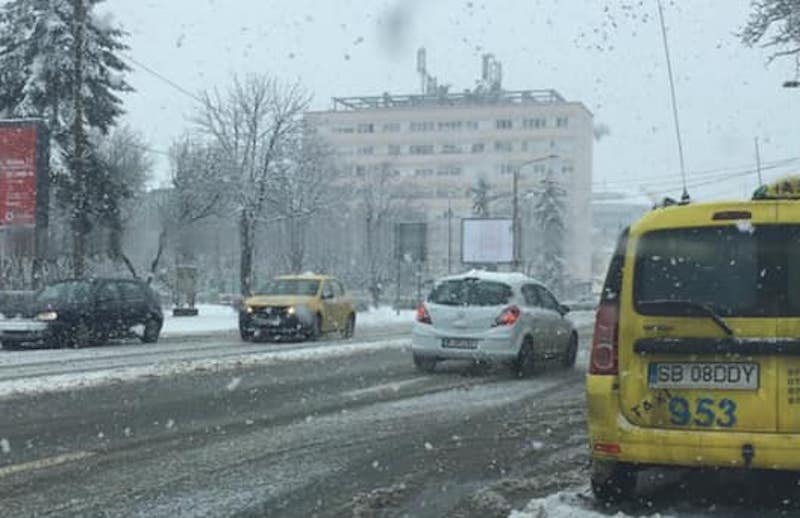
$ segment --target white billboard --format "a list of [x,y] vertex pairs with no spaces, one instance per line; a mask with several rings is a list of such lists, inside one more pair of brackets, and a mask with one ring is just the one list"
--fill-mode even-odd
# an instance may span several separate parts
[[513,262],[513,229],[512,218],[469,218],[462,220],[462,262],[466,264],[486,264],[509,263]]

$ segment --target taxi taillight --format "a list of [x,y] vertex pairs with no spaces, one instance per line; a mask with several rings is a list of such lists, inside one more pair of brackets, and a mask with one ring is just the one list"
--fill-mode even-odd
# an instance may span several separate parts
[[619,310],[616,303],[603,303],[597,308],[593,340],[590,357],[589,373],[597,375],[618,375],[618,344],[619,322]]

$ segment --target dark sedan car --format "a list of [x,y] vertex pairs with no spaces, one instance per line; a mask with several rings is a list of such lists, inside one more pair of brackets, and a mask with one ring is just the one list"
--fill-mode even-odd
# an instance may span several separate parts
[[163,314],[158,297],[146,283],[132,279],[89,279],[85,280],[68,280],[52,284],[37,292],[29,306],[21,313],[3,315],[0,321],[0,340],[4,348],[12,348],[24,345],[43,345],[51,347],[69,346],[75,348],[103,343],[109,339],[137,336],[145,343],[152,343],[158,340],[163,321]]

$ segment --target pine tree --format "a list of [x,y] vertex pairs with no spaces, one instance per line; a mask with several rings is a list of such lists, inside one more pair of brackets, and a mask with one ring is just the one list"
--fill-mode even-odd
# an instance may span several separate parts
[[103,164],[96,150],[98,144],[123,113],[121,94],[132,90],[123,77],[129,68],[117,55],[128,48],[122,41],[125,33],[111,24],[109,19],[96,17],[95,8],[104,0],[11,0],[0,8],[0,117],[41,117],[47,124],[50,136],[51,176],[58,187],[58,199],[70,212],[70,223],[73,233],[73,269],[76,276],[84,274],[86,237],[96,223],[118,213],[119,200],[127,194],[111,176],[110,169]]
[[539,229],[540,243],[536,260],[534,266],[535,276],[558,295],[562,294],[565,263],[563,245],[563,238],[565,231],[565,204],[564,199],[566,192],[555,180],[548,176],[542,183],[540,190],[536,194],[534,205],[534,215]]

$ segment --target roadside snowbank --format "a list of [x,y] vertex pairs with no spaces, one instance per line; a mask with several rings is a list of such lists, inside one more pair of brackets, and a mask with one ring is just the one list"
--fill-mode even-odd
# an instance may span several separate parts
[[63,391],[72,389],[96,386],[110,383],[130,381],[148,377],[158,377],[181,374],[193,371],[217,371],[254,365],[271,365],[288,362],[319,360],[350,356],[387,349],[402,349],[409,346],[409,340],[405,338],[370,342],[333,344],[323,344],[288,350],[255,353],[213,358],[204,358],[189,360],[171,360],[133,367],[120,367],[100,370],[28,377],[14,380],[0,381],[0,397],[13,395]]
[[[238,331],[238,315],[235,309],[230,306],[210,304],[201,304],[197,306],[199,313],[197,317],[173,317],[171,311],[165,309],[165,317],[162,332],[163,337],[213,334],[234,332]],[[390,307],[382,307],[363,312],[357,313],[357,327],[378,327],[386,325],[413,323],[414,312],[409,310],[402,310],[398,313]]]
[[[605,513],[594,510],[596,504],[591,496],[588,487],[577,490],[567,490],[552,494],[545,497],[531,500],[522,511],[512,511],[508,518],[607,518],[611,516],[615,518],[626,518],[633,517],[620,511],[615,514]],[[669,515],[655,513],[650,515],[636,515],[640,516],[649,516],[653,518],[669,518]]]

